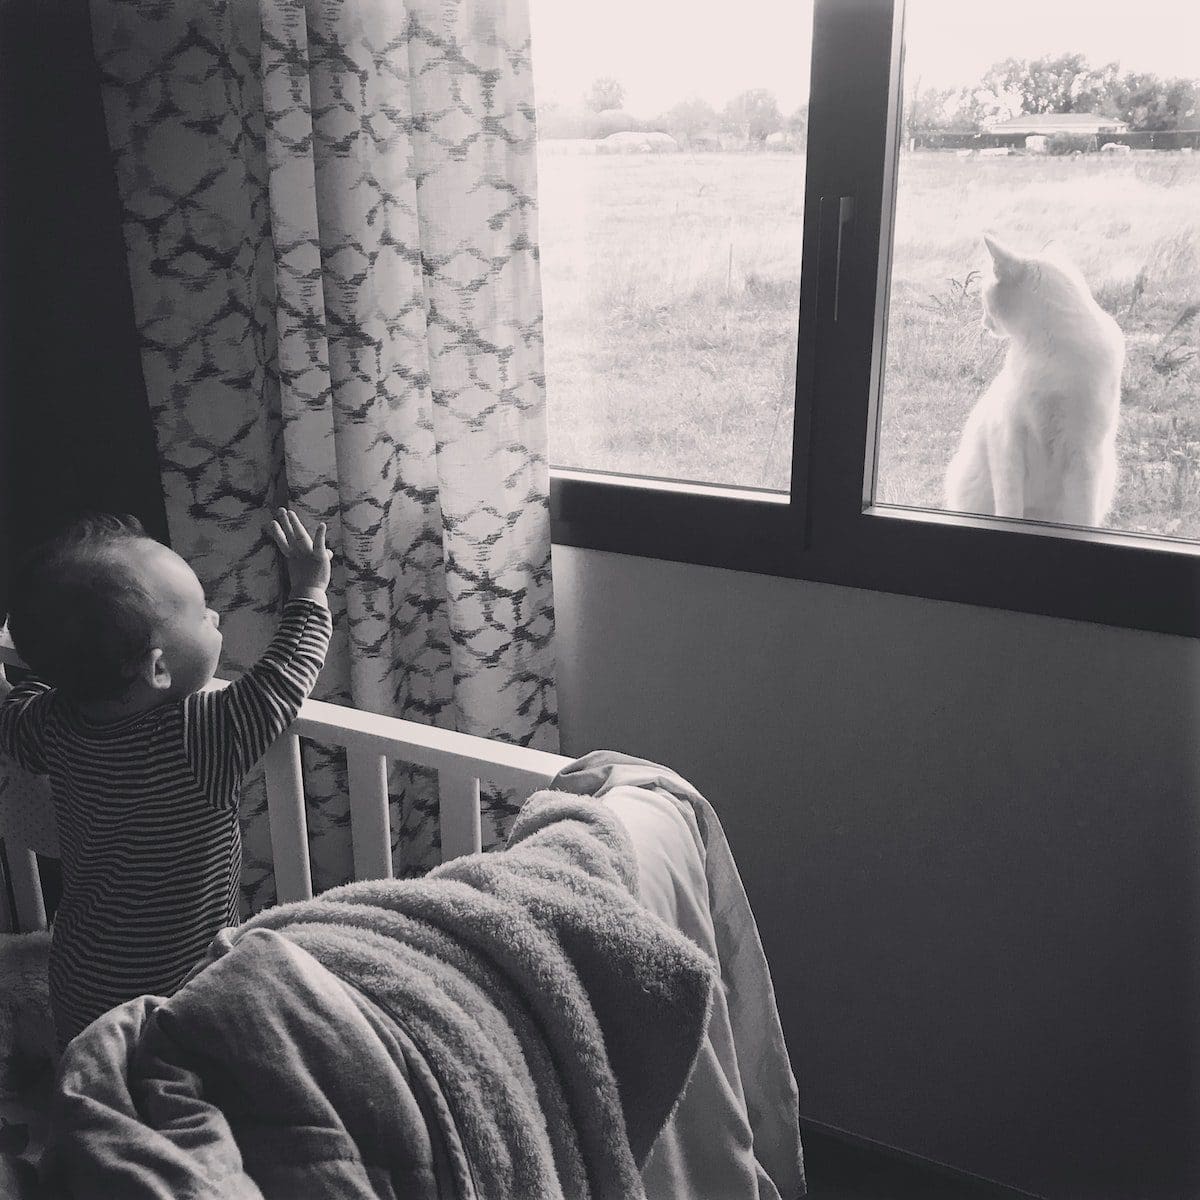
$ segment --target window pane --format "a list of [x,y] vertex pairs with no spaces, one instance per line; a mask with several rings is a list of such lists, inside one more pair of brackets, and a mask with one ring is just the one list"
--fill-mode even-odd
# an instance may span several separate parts
[[1134,9],[1105,0],[1010,0],[1004,5],[967,5],[958,0],[909,0],[905,37],[905,70],[884,382],[880,408],[874,499],[878,502],[1200,539],[1200,6],[1149,0]]
[[789,488],[799,299],[812,1],[749,0],[736,10],[692,0],[616,0],[593,6],[532,0],[532,54],[539,122],[539,215],[551,460],[558,466],[785,491]]

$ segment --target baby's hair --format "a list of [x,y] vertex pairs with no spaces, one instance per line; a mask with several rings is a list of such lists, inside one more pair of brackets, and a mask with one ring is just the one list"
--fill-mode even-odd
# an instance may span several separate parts
[[10,595],[9,630],[18,652],[35,674],[73,700],[84,703],[116,698],[126,691],[136,674],[137,665],[150,649],[158,614],[154,601],[127,568],[118,550],[135,540],[151,540],[136,517],[89,512],[47,542],[33,549],[18,566]]

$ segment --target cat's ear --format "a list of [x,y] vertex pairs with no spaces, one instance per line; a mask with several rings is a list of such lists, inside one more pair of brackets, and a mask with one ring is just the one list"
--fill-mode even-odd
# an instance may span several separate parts
[[1027,260],[1001,243],[993,237],[985,234],[983,240],[992,258],[995,272],[998,279],[1013,278],[1024,272],[1027,266]]

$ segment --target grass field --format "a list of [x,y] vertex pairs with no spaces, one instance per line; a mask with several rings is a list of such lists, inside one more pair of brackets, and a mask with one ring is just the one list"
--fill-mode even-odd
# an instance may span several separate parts
[[[803,156],[791,154],[597,155],[543,153],[538,171],[552,460],[565,465],[786,490],[789,476],[804,172]],[[983,265],[982,231],[992,230],[1018,248],[1036,250],[1051,240],[1079,264],[1103,307],[1119,321],[1128,341],[1118,448],[1122,473],[1110,527],[1200,539],[1200,154],[1136,153],[1131,156],[966,158],[921,151],[901,159],[877,493],[880,501],[931,507],[940,505],[943,475],[970,407],[999,368],[1005,346],[981,330],[977,269]]]

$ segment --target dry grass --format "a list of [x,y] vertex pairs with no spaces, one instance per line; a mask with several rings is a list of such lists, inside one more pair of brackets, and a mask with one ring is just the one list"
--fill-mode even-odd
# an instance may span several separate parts
[[[804,173],[803,158],[792,154],[546,156],[541,163],[541,225],[552,458],[560,464],[779,489],[788,487]],[[1128,352],[1119,443],[1122,474],[1112,527],[1200,538],[1200,209],[1200,155],[1142,154],[1126,157],[958,159],[951,154],[919,153],[902,158],[877,495],[883,501],[924,506],[939,504],[944,472],[969,408],[999,367],[1004,346],[980,330],[978,287],[982,231],[993,230],[1019,247],[1037,249],[1052,240],[1081,266],[1099,300],[1126,333]]]
[[790,463],[790,429],[798,300],[804,163],[797,155],[657,155],[544,157],[540,171],[542,264],[552,456],[556,463],[710,481],[785,487]]

